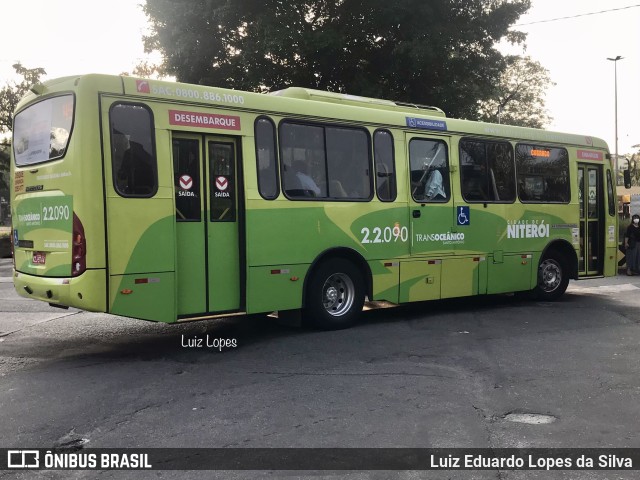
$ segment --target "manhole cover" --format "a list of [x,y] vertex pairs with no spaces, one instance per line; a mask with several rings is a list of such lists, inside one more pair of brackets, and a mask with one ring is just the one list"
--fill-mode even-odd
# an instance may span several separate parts
[[549,424],[554,422],[558,419],[556,417],[549,415],[530,413],[509,413],[503,418],[507,421],[518,423],[530,424],[532,425]]

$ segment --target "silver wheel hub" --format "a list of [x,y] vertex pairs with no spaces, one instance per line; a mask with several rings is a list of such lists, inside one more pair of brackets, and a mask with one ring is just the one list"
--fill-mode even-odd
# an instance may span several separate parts
[[558,287],[561,282],[562,278],[562,272],[560,267],[555,261],[551,260],[545,260],[541,265],[541,287],[544,291],[549,292],[553,291]]
[[354,302],[355,292],[355,288],[352,280],[348,275],[341,273],[334,273],[325,282],[322,289],[323,305],[327,313],[333,316],[341,316],[347,313],[351,308]]
[[327,289],[326,294],[326,298],[329,303],[335,303],[338,298],[338,292],[336,288],[332,287],[331,287]]

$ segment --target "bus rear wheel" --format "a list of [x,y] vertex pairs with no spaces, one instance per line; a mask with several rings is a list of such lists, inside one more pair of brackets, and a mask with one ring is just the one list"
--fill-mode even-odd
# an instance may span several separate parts
[[551,301],[555,300],[564,294],[567,288],[569,280],[567,264],[562,255],[555,252],[551,252],[541,260],[538,270],[538,284],[534,291],[536,298],[540,300]]
[[304,320],[316,328],[327,330],[343,329],[352,326],[358,319],[364,303],[364,295],[363,277],[360,271],[351,261],[335,258],[322,263],[312,273],[307,286],[306,300],[304,310]]

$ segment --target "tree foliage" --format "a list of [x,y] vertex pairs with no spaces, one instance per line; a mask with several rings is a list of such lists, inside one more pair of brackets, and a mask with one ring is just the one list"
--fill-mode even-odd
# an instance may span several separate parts
[[490,98],[494,90],[493,79],[499,78],[507,65],[506,59],[494,46],[503,39],[522,44],[526,35],[509,28],[530,7],[530,0],[358,0],[311,0],[292,2],[281,0],[147,0],[144,9],[150,21],[152,33],[144,39],[146,51],[159,50],[164,56],[164,71],[181,81],[254,91],[272,91],[293,85],[440,106],[450,115],[465,118],[476,118],[478,101]]
[[508,56],[506,60],[507,66],[495,83],[495,90],[490,99],[479,102],[479,119],[485,121],[504,124],[537,128],[541,128],[550,123],[552,119],[545,108],[544,96],[548,86],[553,85],[548,70],[539,63],[527,56]]
[[13,114],[20,100],[29,90],[32,85],[39,82],[41,77],[47,74],[43,68],[38,68],[28,69],[18,62],[12,66],[21,80],[8,82],[0,91],[0,134],[12,131],[13,125]]
[[131,76],[150,79],[164,79],[166,75],[161,65],[157,65],[146,60],[142,60],[136,65],[131,73],[127,72],[123,72],[119,75],[126,76]]
[[619,185],[624,185],[623,176],[622,172],[626,169],[630,170],[631,182],[631,186],[640,186],[640,151],[625,155],[619,157],[618,164],[620,168],[619,173],[621,178],[618,182]]
[[[10,160],[10,145],[7,143],[0,143],[0,197],[8,198],[10,196],[8,195],[9,189],[8,180]],[[0,217],[0,221],[2,220]]]
[[32,85],[40,81],[40,77],[46,74],[45,70],[41,68],[28,69],[18,62],[12,66],[19,77],[23,77],[18,81],[7,82],[5,86],[0,90],[0,194],[8,197],[8,178],[10,155],[9,156],[10,142],[8,138],[3,139],[1,134],[6,134],[11,132],[13,128],[13,114],[20,100],[29,90]]

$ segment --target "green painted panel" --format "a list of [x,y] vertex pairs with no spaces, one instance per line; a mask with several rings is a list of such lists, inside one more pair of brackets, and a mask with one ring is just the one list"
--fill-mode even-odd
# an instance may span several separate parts
[[[125,269],[126,274],[153,272],[160,271],[174,271],[175,267],[175,224],[173,216],[169,216],[157,221],[149,226],[139,237],[132,251]],[[117,251],[118,246],[114,245],[112,248]],[[117,231],[123,228],[114,228]]]
[[415,301],[433,300],[441,298],[441,277],[442,261],[438,260],[421,260],[413,261],[401,262],[400,271],[400,303]]
[[223,222],[215,223],[211,222],[209,226],[209,232],[207,242],[208,248],[209,294],[209,312],[236,310],[240,307],[240,280],[238,234],[238,226],[236,222]]
[[617,275],[617,262],[618,248],[606,248],[605,255],[605,261],[604,276],[613,276]]
[[247,289],[250,294],[247,300],[247,313],[254,313],[301,308],[304,281],[309,265],[279,265],[277,266],[253,267],[248,269]]
[[[127,275],[111,275],[109,294],[110,300],[110,313],[151,320],[170,322],[176,320],[175,287],[175,275],[174,271],[175,259],[174,215],[164,218],[152,224],[138,239],[129,257],[129,261],[124,270],[131,273]],[[135,278],[160,278],[161,282],[152,283],[151,287],[139,287],[146,295],[121,295],[121,289],[131,289],[131,281]],[[157,272],[161,267],[170,268],[168,272]],[[117,253],[117,246],[111,245],[112,250]]]
[[165,271],[175,271],[175,231],[174,208],[171,199],[131,199],[119,198],[108,200],[109,236],[109,261],[111,274],[126,274]]
[[566,205],[532,205],[510,204],[487,204],[486,208],[481,204],[456,203],[456,209],[468,205],[470,221],[466,226],[458,225],[456,230],[464,236],[463,241],[456,245],[456,253],[477,253],[487,254],[500,249],[505,255],[511,253],[529,253],[533,251],[542,251],[549,242],[555,238],[563,239],[577,247],[577,237],[574,243],[573,228],[578,226],[577,209]]
[[368,262],[373,278],[373,295],[372,300],[383,300],[394,303],[399,303],[399,286],[400,264],[398,261],[386,260],[380,261],[372,261]]
[[435,204],[415,205],[409,208],[413,212],[418,212],[420,216],[416,218],[412,216],[412,242],[411,251],[412,255],[416,255],[428,253],[435,253],[444,255],[448,255],[452,254],[456,246],[461,240],[459,236],[455,234],[455,229],[452,225],[453,208],[451,202],[444,204]]
[[206,312],[206,285],[205,238],[203,222],[176,222],[176,228],[177,238],[176,242],[177,256],[176,279],[177,301],[177,311],[178,315],[196,314]]
[[533,258],[529,255],[507,255],[503,257],[503,261],[498,263],[490,259],[487,261],[488,271],[488,280],[487,293],[491,294],[530,290],[533,287],[532,280]]
[[118,276],[113,276],[109,279],[111,283],[110,296],[111,309],[109,313],[130,317],[155,321],[176,322],[175,303],[174,272],[168,273],[137,274]]
[[442,264],[442,273],[441,298],[449,298],[469,296],[474,295],[479,293],[479,264],[485,262],[479,257],[461,257],[457,258],[444,258]]
[[406,206],[398,207],[378,203],[374,212],[370,203],[348,202],[332,202],[323,204],[318,202],[293,202],[286,200],[282,202],[259,202],[263,205],[267,204],[272,208],[248,208],[247,213],[247,259],[250,266],[281,264],[308,263],[325,250],[337,247],[346,247],[359,253],[367,260],[375,260],[408,256],[410,240]]

